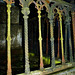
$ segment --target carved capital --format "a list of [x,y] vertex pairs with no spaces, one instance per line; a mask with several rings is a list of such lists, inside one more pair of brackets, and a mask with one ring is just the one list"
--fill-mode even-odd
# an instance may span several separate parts
[[7,12],[11,12],[11,9],[10,11],[11,5],[9,4],[7,4],[7,9],[8,7]]
[[48,14],[48,17],[50,20],[52,22],[54,18],[54,12],[53,14],[52,12]]
[[12,5],[10,4],[15,3],[14,0],[2,0],[5,1],[7,4]]
[[75,12],[70,13],[74,16],[75,14]]
[[66,16],[65,24],[68,25],[70,25],[71,17],[70,16]]
[[53,19],[50,19],[50,23],[53,23]]
[[60,14],[59,12],[59,17],[62,18],[61,12]]
[[28,16],[26,15],[23,16],[24,19],[28,19]]
[[71,15],[72,15],[72,19],[74,19],[75,17],[75,12],[72,12]]
[[38,18],[41,18],[41,12],[42,11],[38,10]]
[[40,12],[42,11],[38,10],[38,14],[42,13]]
[[28,15],[30,12],[29,7],[23,7],[21,12],[25,15]]
[[11,5],[10,4],[6,4],[8,5],[6,6],[11,8]]

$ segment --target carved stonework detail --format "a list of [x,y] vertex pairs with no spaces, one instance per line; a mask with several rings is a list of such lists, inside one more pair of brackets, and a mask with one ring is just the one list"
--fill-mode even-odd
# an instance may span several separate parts
[[[54,30],[53,25],[53,21],[54,15],[52,6],[51,9],[49,6],[48,17],[50,19],[49,23],[50,21],[50,34],[51,38],[50,36],[51,46],[51,60],[52,58],[51,63],[51,67],[55,68],[55,57],[54,44],[54,35],[53,28]],[[49,12],[50,12],[50,13],[49,14]]]
[[25,43],[25,48],[24,46],[25,50],[25,73],[29,75],[30,71],[29,58],[28,52],[29,54],[28,49],[28,14],[30,13],[29,9],[28,4],[30,0],[25,0],[27,1],[23,0],[20,0],[20,4],[22,7],[22,11],[21,11],[24,16],[23,15],[24,21],[24,39],[25,37],[24,41],[25,39],[24,45]]

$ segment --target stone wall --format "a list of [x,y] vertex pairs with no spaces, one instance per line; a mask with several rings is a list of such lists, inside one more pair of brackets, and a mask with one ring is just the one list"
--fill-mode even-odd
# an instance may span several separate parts
[[[20,25],[12,25],[11,28],[11,37],[12,41],[11,39],[11,45],[12,49],[19,48],[23,47],[22,46],[22,26]],[[7,34],[6,29],[6,24],[0,24],[0,47],[1,49],[5,49],[6,47],[6,38]]]
[[[22,47],[22,25],[19,25],[19,8],[15,6],[12,6],[11,9],[11,36],[12,40],[11,41],[11,45],[12,49],[18,48],[18,49]],[[7,17],[8,19],[7,12],[7,8],[5,3],[0,3],[0,49],[6,50],[4,49],[6,49],[6,45],[7,31]]]
[[[8,18],[7,13],[7,8],[5,4],[4,3],[0,3],[0,24],[6,24],[7,22],[7,16]],[[19,8],[15,6],[12,6],[11,9],[11,23],[14,24],[19,24]]]

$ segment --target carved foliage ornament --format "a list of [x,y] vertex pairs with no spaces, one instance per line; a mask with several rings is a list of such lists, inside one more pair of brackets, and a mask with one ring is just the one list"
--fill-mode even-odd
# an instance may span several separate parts
[[16,2],[13,0],[3,0],[8,4],[11,4]]
[[34,3],[35,4],[35,8],[38,10],[41,10],[45,5],[46,9],[47,13],[48,12],[49,4],[45,1],[47,0],[35,0],[37,1],[31,0],[20,0],[20,5],[23,7],[29,7],[30,4]]
[[[29,6],[29,4],[31,2],[31,0],[20,0],[20,4],[22,7],[28,7]],[[32,1],[33,1],[33,0]]]

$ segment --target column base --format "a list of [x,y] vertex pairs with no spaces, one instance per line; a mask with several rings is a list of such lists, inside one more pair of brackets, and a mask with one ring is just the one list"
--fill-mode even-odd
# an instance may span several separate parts
[[41,71],[45,70],[44,69],[44,67],[40,68]]
[[63,57],[62,59],[62,65],[66,64],[65,63],[65,59]]
[[12,72],[7,72],[7,75],[12,75]]

